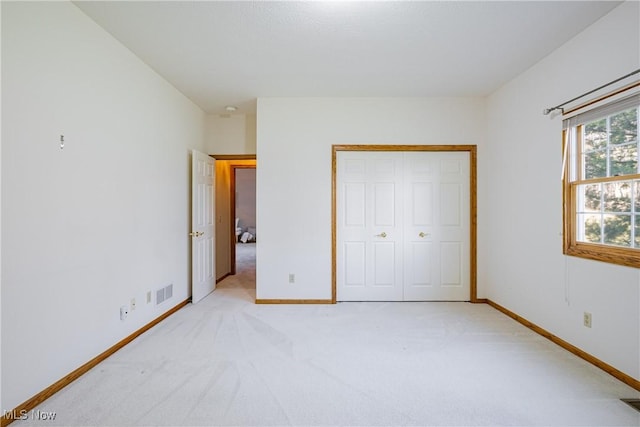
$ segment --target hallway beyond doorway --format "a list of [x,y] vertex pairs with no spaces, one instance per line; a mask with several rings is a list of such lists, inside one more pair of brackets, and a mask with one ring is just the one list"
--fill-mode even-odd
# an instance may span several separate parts
[[252,302],[255,301],[256,295],[256,243],[236,243],[236,274],[228,276],[216,285],[218,289],[234,289],[242,292],[242,299],[248,299]]

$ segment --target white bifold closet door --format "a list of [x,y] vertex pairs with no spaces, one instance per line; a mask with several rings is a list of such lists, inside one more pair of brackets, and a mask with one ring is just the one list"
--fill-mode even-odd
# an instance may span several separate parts
[[337,190],[337,301],[464,301],[470,298],[470,165],[468,152],[421,152],[339,151],[337,155],[336,184]]

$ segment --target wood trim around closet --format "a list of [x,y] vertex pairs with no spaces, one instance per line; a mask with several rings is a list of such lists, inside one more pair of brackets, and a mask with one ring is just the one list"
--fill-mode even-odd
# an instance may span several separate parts
[[455,152],[464,151],[469,152],[470,170],[470,283],[469,302],[475,303],[484,302],[477,298],[477,145],[332,145],[332,152],[332,268],[332,291],[331,302],[336,304],[337,300],[337,186],[337,152],[342,151],[381,151],[396,152],[400,151],[417,152]]

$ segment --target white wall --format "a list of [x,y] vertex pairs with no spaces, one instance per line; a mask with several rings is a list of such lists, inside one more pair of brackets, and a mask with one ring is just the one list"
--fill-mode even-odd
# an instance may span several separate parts
[[216,160],[215,193],[216,224],[215,229],[216,236],[215,240],[216,246],[215,252],[216,260],[216,280],[219,280],[231,273],[231,253],[230,246],[232,241],[230,234],[231,213],[230,190],[230,161]]
[[[480,99],[442,98],[425,99],[409,98],[358,98],[259,98],[258,102],[257,145],[258,168],[257,177],[257,293],[258,299],[331,299],[331,145],[336,144],[476,144],[483,150],[485,128],[484,101]],[[288,284],[288,273],[296,273],[296,284]]]
[[256,114],[239,114],[222,115],[212,114],[206,116],[206,127],[205,131],[206,147],[207,153],[212,154],[256,154]]
[[[487,185],[478,203],[486,207],[478,251],[482,253],[488,297],[493,300],[635,378],[640,380],[640,274],[636,269],[562,256],[561,133],[561,118],[552,119],[542,115],[542,109],[560,103],[638,68],[640,64],[640,2],[629,2],[620,6],[548,57],[499,90],[488,99],[488,142],[479,179]],[[590,330],[582,325],[584,310],[593,313],[593,326]]]
[[[0,136],[0,310],[2,306],[1,289],[2,291],[2,253],[1,251],[2,247],[1,243],[2,229],[2,138]],[[1,380],[2,376],[2,317],[0,312],[0,410],[4,410],[1,408],[6,408],[3,404]],[[2,34],[2,8],[0,5],[0,34]],[[2,56],[0,54],[0,82],[2,82]],[[0,135],[2,135],[2,121],[0,118]],[[0,117],[2,117],[2,102],[0,102]]]
[[[2,277],[2,409],[12,409],[189,296],[189,148],[204,149],[204,113],[69,2],[2,2]],[[174,298],[158,306],[145,303],[146,292],[174,283]],[[125,322],[119,319],[119,306],[128,304],[135,297],[138,305]],[[65,134],[65,149],[59,149],[59,135]]]

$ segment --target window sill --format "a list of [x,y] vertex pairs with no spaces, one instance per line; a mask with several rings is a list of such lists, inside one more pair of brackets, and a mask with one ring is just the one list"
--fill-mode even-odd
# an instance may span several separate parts
[[564,254],[567,255],[619,265],[638,268],[640,265],[640,249],[636,249],[615,247],[585,243],[576,243],[564,248]]

